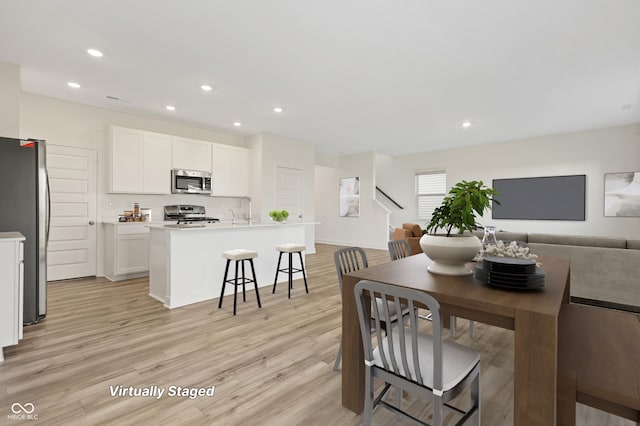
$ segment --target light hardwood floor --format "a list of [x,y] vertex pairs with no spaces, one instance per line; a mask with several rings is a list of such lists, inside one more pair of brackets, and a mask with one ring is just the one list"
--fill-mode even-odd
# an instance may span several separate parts
[[[225,299],[223,309],[217,310],[217,299],[168,311],[148,295],[148,279],[139,279],[113,283],[101,278],[56,282],[49,285],[48,316],[42,323],[25,328],[24,338],[19,345],[4,349],[6,361],[0,365],[0,424],[19,424],[9,417],[13,403],[33,403],[40,424],[86,425],[90,424],[289,425],[359,425],[362,418],[341,407],[341,377],[332,368],[341,335],[341,303],[332,256],[337,247],[317,244],[317,253],[306,257],[310,294],[306,294],[301,280],[295,280],[291,301],[286,297],[286,284],[280,284],[274,296],[269,287],[261,289],[262,309],[258,309],[253,291],[247,291],[247,303],[239,302],[237,316],[232,316],[232,298]],[[512,425],[513,332],[476,323],[476,337],[469,338],[467,321],[459,320],[456,341],[482,351],[481,387],[482,425]],[[165,389],[172,385],[191,388],[215,386],[215,396],[192,399],[184,397],[111,397],[110,386],[141,387],[158,386]],[[586,407],[579,407],[579,425],[603,426],[632,424]],[[379,408],[374,415],[374,425],[402,424],[394,415]],[[425,404],[408,396],[405,404],[413,413],[429,419]],[[371,265],[389,261],[387,251],[366,250]]]

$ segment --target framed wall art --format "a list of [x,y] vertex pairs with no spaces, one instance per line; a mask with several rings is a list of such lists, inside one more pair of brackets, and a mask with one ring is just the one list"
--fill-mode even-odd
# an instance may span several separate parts
[[611,217],[640,217],[640,171],[634,172],[610,173],[605,174],[604,189],[604,215]]
[[341,178],[339,184],[339,197],[340,201],[339,206],[339,217],[359,217],[360,213],[359,192],[359,177],[352,177],[350,178]]

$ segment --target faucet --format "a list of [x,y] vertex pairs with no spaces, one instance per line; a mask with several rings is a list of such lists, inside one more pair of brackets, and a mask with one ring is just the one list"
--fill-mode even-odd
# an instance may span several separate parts
[[241,198],[244,199],[248,200],[249,203],[248,208],[248,212],[247,221],[248,225],[251,225],[252,223],[252,202],[251,197],[246,196]]
[[230,208],[229,211],[231,212],[232,216],[232,225],[236,226],[235,225],[236,223],[236,219],[235,212],[233,211],[234,210]]

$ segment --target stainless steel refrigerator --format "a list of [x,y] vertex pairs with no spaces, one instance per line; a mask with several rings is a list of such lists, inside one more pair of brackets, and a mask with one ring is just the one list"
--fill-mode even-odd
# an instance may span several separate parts
[[24,140],[0,137],[0,231],[18,231],[26,237],[24,245],[24,325],[33,324],[44,318],[46,314],[46,294],[47,290],[46,261],[50,211],[49,204],[48,179],[46,169],[46,142],[41,140]]

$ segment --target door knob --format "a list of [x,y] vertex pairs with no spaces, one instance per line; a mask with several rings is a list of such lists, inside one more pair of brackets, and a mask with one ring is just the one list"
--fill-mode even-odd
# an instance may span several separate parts
[[89,221],[89,225],[93,225],[96,223],[93,221]]

